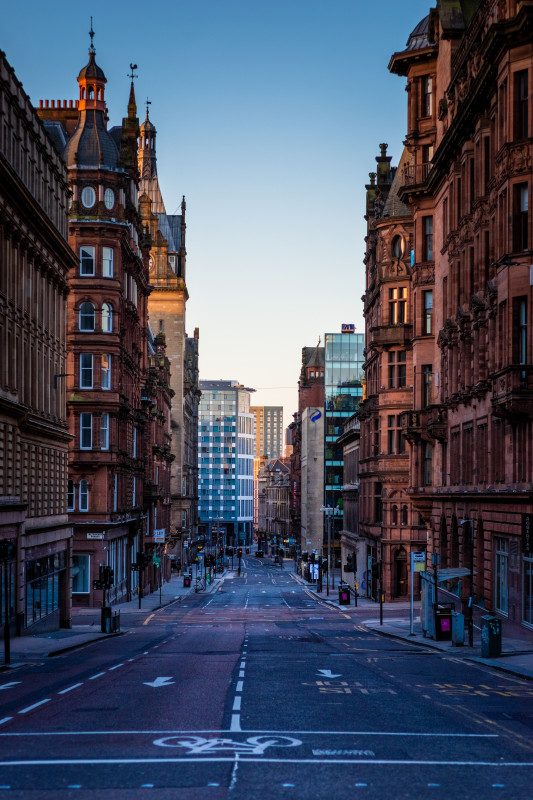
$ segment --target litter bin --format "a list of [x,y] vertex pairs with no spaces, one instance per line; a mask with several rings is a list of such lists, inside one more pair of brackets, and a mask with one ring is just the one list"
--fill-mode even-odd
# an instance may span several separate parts
[[340,583],[338,589],[339,605],[350,605],[350,589],[348,584]]
[[434,605],[435,627],[435,640],[440,641],[451,640],[452,636],[452,614],[455,608],[454,603],[439,603]]
[[501,655],[501,637],[502,631],[501,624],[501,620],[490,615],[484,615],[481,619],[481,654],[483,658],[496,657]]
[[101,633],[112,633],[112,607],[106,606],[101,608]]
[[452,644],[456,646],[464,646],[464,623],[465,619],[464,614],[458,612],[452,611]]
[[190,575],[185,575],[183,581],[183,585],[186,589],[187,588],[191,586],[191,579]]

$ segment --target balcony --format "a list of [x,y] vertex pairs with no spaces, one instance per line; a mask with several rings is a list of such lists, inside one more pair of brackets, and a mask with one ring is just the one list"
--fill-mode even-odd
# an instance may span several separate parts
[[430,437],[442,443],[446,442],[448,438],[448,412],[446,406],[432,406],[427,409],[427,429]]
[[393,345],[406,346],[409,344],[412,338],[412,325],[408,324],[400,324],[396,325],[384,325],[375,327],[370,329],[370,346],[376,348]]
[[402,172],[402,187],[407,186],[411,186],[423,184],[426,180],[432,167],[431,161],[417,165],[407,165]]
[[510,366],[498,372],[492,379],[493,388],[492,405],[493,413],[497,416],[508,419],[513,419],[519,417],[533,419],[533,367],[522,365],[517,366]]

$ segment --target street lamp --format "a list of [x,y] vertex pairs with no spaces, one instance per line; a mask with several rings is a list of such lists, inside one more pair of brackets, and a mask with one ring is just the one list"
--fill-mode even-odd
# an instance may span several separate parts
[[473,647],[473,615],[474,593],[474,537],[473,520],[469,519],[463,519],[459,522],[463,528],[464,543],[468,546],[469,558],[469,588],[468,619],[468,642],[470,647]]
[[[331,521],[332,515],[339,514],[340,516],[340,510],[329,506],[321,506],[320,510],[326,514],[327,520],[327,558],[328,562],[327,581],[327,596],[329,596],[329,577],[331,569]],[[334,569],[333,567],[332,578],[332,588],[335,588],[334,577]]]

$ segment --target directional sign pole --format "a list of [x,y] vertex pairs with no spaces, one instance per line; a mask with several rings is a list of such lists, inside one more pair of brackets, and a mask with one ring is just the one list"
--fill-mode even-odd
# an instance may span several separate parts
[[411,551],[410,556],[410,580],[411,584],[410,589],[410,636],[415,636],[414,629],[414,566],[415,560],[413,551]]

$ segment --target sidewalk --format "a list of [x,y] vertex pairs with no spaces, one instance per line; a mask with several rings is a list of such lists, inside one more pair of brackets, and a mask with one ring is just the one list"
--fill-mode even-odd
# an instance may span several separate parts
[[406,601],[383,603],[383,625],[379,625],[379,604],[367,598],[358,597],[358,606],[354,607],[354,598],[351,594],[351,605],[340,605],[338,601],[338,584],[336,580],[335,589],[330,586],[328,598],[325,586],[322,592],[318,592],[315,585],[309,584],[303,578],[292,571],[294,578],[308,587],[309,592],[319,599],[348,613],[357,614],[359,622],[367,628],[382,635],[400,639],[412,645],[438,650],[460,659],[484,664],[491,667],[533,681],[533,632],[519,630],[514,625],[512,635],[506,635],[506,621],[502,620],[502,651],[499,657],[483,658],[481,654],[481,632],[479,626],[474,625],[474,646],[457,646],[448,641],[436,641],[431,638],[424,637],[419,616],[419,602],[414,603],[413,635],[410,634],[410,603]]
[[[72,613],[72,628],[18,637],[12,636],[10,640],[11,664],[5,666],[3,642],[0,642],[0,672],[33,663],[43,658],[56,656],[89,643],[125,634],[125,629],[115,633],[101,633],[100,608],[73,608]],[[118,612],[143,614],[147,615],[173,602],[180,602],[187,596],[195,594],[194,587],[195,581],[193,577],[190,587],[184,588],[183,576],[172,575],[170,582],[164,583],[161,589],[142,598],[140,610],[138,597],[130,601],[112,605],[112,615]],[[227,570],[218,577],[201,593],[208,594],[216,591],[224,579],[233,578],[233,571]]]

